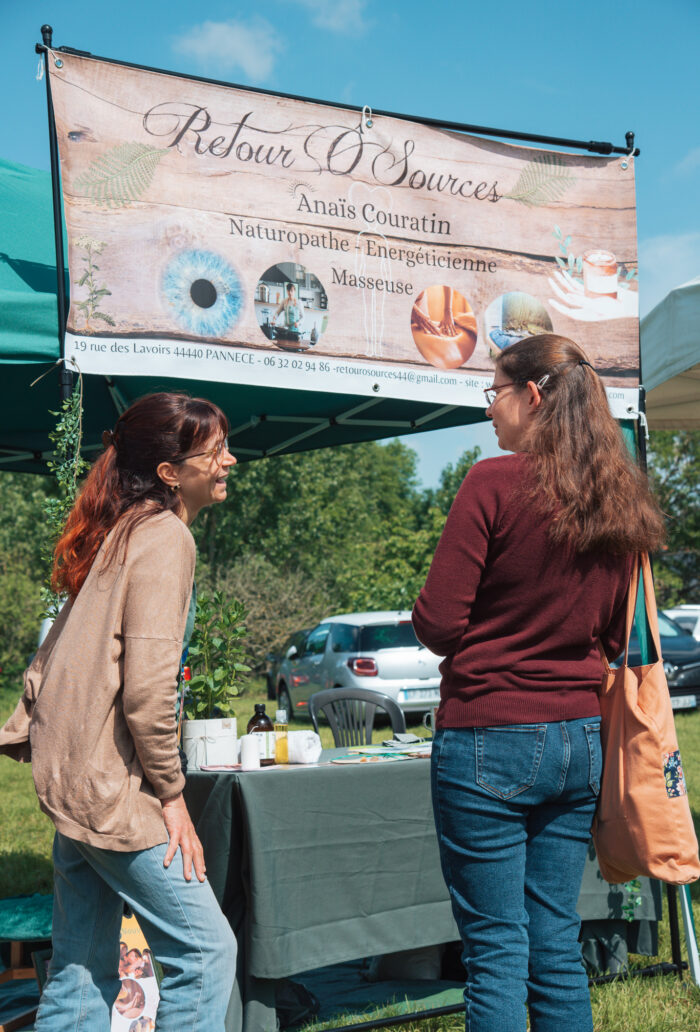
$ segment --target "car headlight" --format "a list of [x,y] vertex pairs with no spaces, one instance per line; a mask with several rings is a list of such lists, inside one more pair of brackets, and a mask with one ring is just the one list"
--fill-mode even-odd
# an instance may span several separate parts
[[669,683],[691,687],[700,687],[700,663],[692,663],[677,668],[672,683],[669,677]]
[[678,667],[669,661],[665,660],[663,664],[664,671],[668,682],[671,683],[675,681],[678,675]]

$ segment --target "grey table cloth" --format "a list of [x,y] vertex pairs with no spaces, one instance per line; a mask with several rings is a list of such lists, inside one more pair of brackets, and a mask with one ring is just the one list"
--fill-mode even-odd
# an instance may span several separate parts
[[[368,763],[344,766],[324,763],[318,766],[225,773],[194,772],[188,775],[185,798],[204,849],[209,881],[238,938],[239,948],[238,978],[227,1021],[228,1032],[275,1032],[274,989],[276,980],[304,971],[357,958],[449,942],[458,938],[440,866],[430,795],[429,760],[419,759],[390,763]],[[588,862],[579,905],[580,917],[595,921],[621,917],[625,891],[602,882],[593,853]],[[658,908],[647,882],[639,918],[658,917]],[[323,761],[344,751],[332,750],[323,754]]]

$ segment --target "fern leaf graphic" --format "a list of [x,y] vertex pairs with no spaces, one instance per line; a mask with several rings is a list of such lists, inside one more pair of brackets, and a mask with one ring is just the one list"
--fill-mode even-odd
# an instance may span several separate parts
[[525,164],[512,191],[503,196],[530,207],[542,205],[560,199],[567,189],[575,184],[576,179],[563,164],[558,156],[544,154]]
[[101,207],[114,208],[124,207],[131,201],[137,200],[146,192],[152,181],[157,165],[168,151],[135,142],[129,142],[115,146],[93,161],[88,170],[76,179],[76,189]]

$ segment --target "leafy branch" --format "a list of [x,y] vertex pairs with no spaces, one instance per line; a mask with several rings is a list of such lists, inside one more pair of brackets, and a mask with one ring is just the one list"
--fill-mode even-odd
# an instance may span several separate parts
[[190,719],[206,719],[219,716],[225,717],[234,715],[233,698],[240,693],[242,675],[252,669],[245,663],[246,647],[241,643],[247,632],[243,621],[246,615],[245,605],[236,600],[227,602],[222,592],[216,592],[211,599],[204,595],[198,597],[195,624],[189,647],[188,659],[193,675],[186,688],[185,711]]
[[576,256],[570,249],[572,239],[571,235],[564,236],[559,226],[555,225],[553,233],[554,237],[559,241],[559,249],[563,258],[560,256],[555,256],[557,263],[564,274],[573,279],[577,278],[582,279],[583,269],[583,255]]
[[621,908],[625,918],[629,923],[635,919],[635,912],[636,908],[642,905],[641,886],[640,880],[636,878],[624,884],[623,888],[625,889],[627,894]]
[[90,198],[94,203],[102,207],[113,208],[125,207],[131,201],[140,199],[151,184],[158,164],[168,151],[137,142],[126,142],[112,148],[93,161],[87,170],[76,179],[76,188],[79,193]]
[[538,156],[524,166],[512,191],[503,196],[530,207],[539,206],[559,200],[568,189],[576,183],[576,179],[557,154],[543,154]]
[[[583,280],[583,256],[575,254],[571,249],[572,238],[570,234],[565,237],[559,225],[554,225],[553,236],[557,239],[560,253],[554,257],[563,274],[572,280]],[[636,266],[629,267],[621,263],[617,268],[618,288],[629,289],[633,281],[638,278],[638,271]]]
[[42,559],[46,573],[42,594],[45,605],[45,615],[53,619],[57,615],[62,599],[53,592],[50,584],[54,550],[78,493],[80,477],[88,470],[89,464],[81,457],[83,404],[83,374],[79,374],[78,382],[68,399],[64,400],[60,410],[51,414],[57,417],[56,428],[49,433],[49,438],[54,445],[54,456],[47,464],[56,481],[57,494],[46,497],[44,502],[45,530],[42,548]]
[[95,256],[100,255],[105,247],[104,243],[82,235],[76,240],[77,246],[86,251],[83,260],[84,270],[77,283],[78,288],[87,286],[88,294],[86,299],[75,303],[77,308],[81,311],[85,319],[85,332],[91,331],[91,320],[99,319],[110,326],[115,326],[115,320],[109,315],[99,310],[102,299],[107,296],[111,296],[111,291],[104,287],[99,286],[94,273],[99,270],[99,266],[94,260]]
[[628,268],[624,265],[620,265],[618,268],[618,278],[619,276],[618,288],[629,289],[633,281],[638,279],[638,271],[637,267]]

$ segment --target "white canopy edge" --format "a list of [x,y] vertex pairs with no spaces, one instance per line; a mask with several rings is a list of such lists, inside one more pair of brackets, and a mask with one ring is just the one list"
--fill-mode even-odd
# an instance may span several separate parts
[[646,404],[648,422],[652,429],[700,429],[700,361],[695,366],[656,387],[647,395]]
[[641,321],[640,335],[642,380],[647,390],[647,418],[652,429],[700,429],[700,276],[674,289]]

